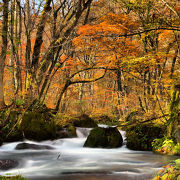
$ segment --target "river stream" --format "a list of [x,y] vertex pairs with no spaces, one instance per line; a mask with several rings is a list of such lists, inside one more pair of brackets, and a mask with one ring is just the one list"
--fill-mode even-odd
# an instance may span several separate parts
[[[127,149],[125,143],[122,147],[113,149],[91,148],[84,148],[83,145],[90,130],[90,129],[81,128],[77,128],[78,138],[71,138],[61,139],[50,141],[36,142],[27,140],[23,141],[24,142],[34,144],[50,146],[55,149],[47,150],[48,149],[42,150],[15,150],[16,145],[22,142],[16,142],[4,144],[0,147],[0,159],[11,159],[16,160],[20,163],[16,168],[9,170],[4,171],[0,170],[0,175],[21,175],[31,180],[91,180],[145,180],[151,179],[161,166],[168,163],[177,157],[171,156],[164,156],[151,153],[153,152],[143,151],[135,151]],[[122,130],[121,133],[124,138],[124,133]]]

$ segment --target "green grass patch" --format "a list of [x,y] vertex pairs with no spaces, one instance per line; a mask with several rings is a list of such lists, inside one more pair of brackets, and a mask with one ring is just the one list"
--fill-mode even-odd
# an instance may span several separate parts
[[19,175],[15,176],[11,176],[7,177],[3,176],[0,176],[0,180],[28,180],[28,179],[23,177]]

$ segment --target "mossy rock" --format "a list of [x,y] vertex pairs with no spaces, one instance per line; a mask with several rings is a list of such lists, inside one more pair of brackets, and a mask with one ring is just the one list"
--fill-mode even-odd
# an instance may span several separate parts
[[15,128],[11,131],[10,131],[9,135],[8,133],[7,135],[4,139],[5,142],[12,142],[19,141],[23,140],[24,137],[23,136],[22,130],[21,132],[17,127],[13,127]]
[[155,126],[148,124],[137,124],[137,125],[128,129],[126,129],[126,133],[127,145],[128,148],[134,150],[146,150],[151,151],[152,149],[152,143],[154,139],[158,138],[162,138],[164,134],[164,130],[161,127]]
[[9,111],[0,112],[0,120],[2,123],[5,119],[6,120],[6,124],[4,126],[1,122],[0,133],[0,143],[1,145],[3,143],[1,141],[6,142],[11,142],[23,140],[23,138],[25,138],[35,140],[39,140],[54,139],[56,134],[56,126],[54,122],[54,118],[52,114],[51,113],[46,111],[42,113],[29,111],[24,114],[23,117],[21,112],[14,110],[14,111],[7,112]]
[[67,125],[66,129],[69,135],[69,137],[77,137],[76,130],[76,129],[73,125],[69,124],[70,125]]
[[77,127],[85,127],[90,128],[97,127],[97,125],[94,120],[89,117],[88,115],[84,114],[76,118],[78,120],[74,120],[73,125]]
[[97,127],[92,130],[91,131],[84,145],[84,147],[90,147],[94,148],[98,147],[105,148],[116,148],[122,146],[123,140],[121,135],[117,128],[112,127],[106,128]]
[[19,131],[18,126],[17,128],[16,124],[18,120],[18,118],[20,114],[18,111],[11,111],[9,112],[7,111],[2,114],[1,112],[0,118],[4,118],[3,120],[7,121],[6,122],[6,123],[2,128],[1,126],[1,130],[0,135],[2,132],[2,136],[1,136],[4,142],[11,142],[18,141],[23,139],[23,135],[21,131]]
[[51,116],[51,115],[44,113],[33,112],[29,111],[31,112],[26,112],[23,117],[22,120],[20,127],[20,129],[24,134],[25,138],[39,141],[44,140],[50,139],[54,139],[56,136],[56,126],[52,117]]

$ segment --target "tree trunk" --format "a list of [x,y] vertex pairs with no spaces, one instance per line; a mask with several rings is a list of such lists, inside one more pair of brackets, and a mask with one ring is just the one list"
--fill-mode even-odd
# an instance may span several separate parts
[[43,34],[47,18],[47,15],[50,10],[51,10],[51,6],[50,5],[52,1],[53,0],[46,0],[45,5],[44,5],[40,20],[38,26],[36,37],[33,53],[32,58],[32,66],[34,73],[35,73],[38,67],[38,62],[40,54],[41,46],[43,42]]
[[120,109],[122,97],[123,90],[122,85],[122,73],[120,69],[118,69],[117,72],[117,90],[118,104],[119,108],[118,106],[119,116],[122,116],[123,115],[123,111],[124,110]]
[[0,64],[0,109],[4,107],[5,107],[4,96],[3,84],[4,74],[4,69],[6,57],[7,49],[8,40],[7,42],[8,25],[8,10],[9,0],[3,0],[3,13],[2,28],[1,33],[2,31],[2,43],[1,47]]
[[71,84],[71,81],[69,80],[68,79],[64,86],[58,98],[58,99],[55,110],[58,111],[60,106],[60,105],[63,95],[67,89]]
[[175,53],[175,57],[174,55],[172,62],[171,71],[170,77],[172,80],[173,76],[174,71],[177,58],[178,54],[178,48]]

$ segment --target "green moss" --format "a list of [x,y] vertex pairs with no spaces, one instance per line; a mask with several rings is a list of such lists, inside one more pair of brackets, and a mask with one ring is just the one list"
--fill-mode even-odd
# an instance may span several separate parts
[[118,128],[107,128],[95,127],[90,133],[90,134],[87,139],[84,145],[86,147],[98,147],[113,148],[120,147],[122,144],[123,140],[121,135],[117,129]]
[[0,175],[0,180],[27,180],[27,179],[23,177],[18,175],[18,176],[7,177],[1,176]]
[[8,110],[1,113],[1,118],[3,118],[2,122],[3,121],[7,122],[6,123],[5,125],[1,127],[0,134],[2,133],[1,137],[3,140],[4,141],[15,141],[23,139],[23,135],[22,134],[19,130],[16,124],[17,124],[18,118],[20,114],[18,111],[10,111]]
[[8,111],[3,110],[1,111],[0,112],[0,123],[4,122],[2,121],[5,120],[7,112]]
[[70,137],[77,137],[76,130],[76,129],[73,125],[69,124],[67,127],[67,131],[70,135]]
[[176,165],[179,169],[180,167],[180,159],[176,159],[178,160],[175,160]]
[[56,134],[56,126],[54,122],[53,118],[47,117],[49,116],[45,113],[32,112],[30,111],[31,112],[26,112],[23,117],[22,120],[20,127],[20,129],[24,134],[26,138],[36,140],[42,140],[51,139],[55,138]]
[[176,86],[175,84],[172,92],[172,96],[171,100],[172,98],[170,105],[170,117],[168,121],[167,122],[167,136],[170,137],[174,138],[178,144],[179,142],[180,144],[180,120],[179,122],[180,116],[180,91],[179,86],[180,86],[178,83]]
[[180,155],[180,143],[177,143],[174,148],[173,151],[175,156],[176,155]]
[[[41,105],[36,101],[33,102],[35,103],[31,105],[33,106],[29,106],[29,110],[23,114],[22,112],[17,110],[13,110],[9,111],[10,110],[2,111],[0,113],[0,145],[2,144],[2,140],[4,142],[10,142],[22,140],[24,137],[28,139],[39,140],[54,139],[56,136],[56,125],[54,121],[54,115],[48,110],[46,106],[41,104]],[[5,122],[5,124],[2,123]]]
[[152,150],[152,144],[153,140],[159,137],[163,137],[163,129],[160,127],[154,125],[148,124],[137,124],[136,126],[126,129],[127,147],[134,150]]
[[106,147],[107,139],[107,137],[103,128],[97,127],[95,128],[92,130],[91,130],[90,134],[87,139],[84,145],[86,147]]

